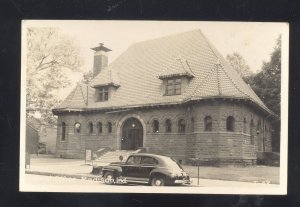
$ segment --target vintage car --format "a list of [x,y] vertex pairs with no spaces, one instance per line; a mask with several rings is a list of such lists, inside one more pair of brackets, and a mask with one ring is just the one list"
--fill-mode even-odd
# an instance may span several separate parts
[[188,175],[176,161],[169,157],[165,156],[146,153],[137,153],[129,156],[126,162],[116,162],[109,165],[102,168],[102,174],[106,184],[121,183],[117,181],[121,181],[123,183],[139,183],[148,184],[153,186],[176,185],[189,184],[191,183],[190,178]]

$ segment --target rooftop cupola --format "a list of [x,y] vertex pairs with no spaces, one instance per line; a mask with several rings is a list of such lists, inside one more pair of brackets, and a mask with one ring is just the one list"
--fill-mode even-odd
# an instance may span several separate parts
[[112,50],[106,47],[105,47],[103,43],[100,43],[99,46],[92,48],[91,49],[95,51],[94,54],[94,58],[93,73],[93,77],[96,77],[100,72],[102,70],[106,67],[107,67],[108,63],[108,57],[107,53]]

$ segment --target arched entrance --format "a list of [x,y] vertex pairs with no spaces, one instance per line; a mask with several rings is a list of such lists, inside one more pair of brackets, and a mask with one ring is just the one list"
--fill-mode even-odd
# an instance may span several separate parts
[[141,123],[138,119],[131,117],[133,118],[128,118],[123,124],[122,128],[121,141],[121,149],[124,150],[135,150],[139,148],[139,147],[143,147],[143,127]]

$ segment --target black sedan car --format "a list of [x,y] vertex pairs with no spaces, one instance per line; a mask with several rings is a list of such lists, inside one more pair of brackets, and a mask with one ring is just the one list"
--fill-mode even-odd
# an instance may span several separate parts
[[110,165],[103,167],[102,172],[103,177],[106,184],[123,183],[139,183],[148,184],[153,186],[176,185],[189,184],[191,183],[190,178],[186,172],[182,168],[179,163],[178,163],[170,157],[152,154],[144,153],[137,153],[129,156],[126,162],[120,162],[110,163]]

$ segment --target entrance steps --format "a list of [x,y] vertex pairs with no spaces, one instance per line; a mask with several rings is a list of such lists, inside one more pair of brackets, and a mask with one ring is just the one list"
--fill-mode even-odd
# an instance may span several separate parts
[[116,162],[120,162],[119,157],[122,156],[123,156],[123,162],[125,162],[129,155],[137,151],[121,150],[116,150],[114,151],[109,151],[104,154],[100,157],[99,157],[95,160],[96,162],[107,163]]

